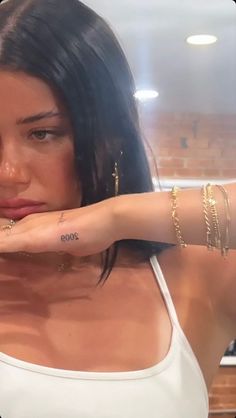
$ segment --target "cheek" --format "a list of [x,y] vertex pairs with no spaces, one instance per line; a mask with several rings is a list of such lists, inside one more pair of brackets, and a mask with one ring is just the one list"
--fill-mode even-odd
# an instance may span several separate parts
[[68,150],[68,151],[63,153],[57,162],[57,166],[58,174],[62,182],[66,184],[71,185],[76,183],[77,177],[75,168],[74,157],[72,150]]
[[47,170],[44,164],[44,171],[43,169],[44,182],[53,197],[57,200],[72,202],[74,198],[80,197],[80,186],[78,178],[76,174],[73,150],[69,149],[63,151],[52,156],[48,162]]
[[74,162],[73,154],[69,153],[67,153],[60,159],[59,164],[58,171],[59,169],[59,174],[62,180],[64,180],[65,183],[68,183],[75,182],[76,178],[76,172]]

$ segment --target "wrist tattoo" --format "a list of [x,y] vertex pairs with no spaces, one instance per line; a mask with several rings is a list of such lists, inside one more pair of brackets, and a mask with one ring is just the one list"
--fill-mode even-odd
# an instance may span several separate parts
[[61,241],[63,242],[67,242],[77,240],[79,240],[78,233],[76,232],[74,233],[73,233],[61,235]]

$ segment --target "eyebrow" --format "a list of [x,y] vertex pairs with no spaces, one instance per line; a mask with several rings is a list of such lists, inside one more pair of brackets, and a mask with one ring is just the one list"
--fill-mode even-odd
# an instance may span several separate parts
[[43,112],[23,118],[18,119],[16,122],[17,125],[32,123],[36,121],[38,121],[47,118],[59,117],[63,119],[64,118],[67,116],[63,113],[61,112],[49,111],[47,112]]

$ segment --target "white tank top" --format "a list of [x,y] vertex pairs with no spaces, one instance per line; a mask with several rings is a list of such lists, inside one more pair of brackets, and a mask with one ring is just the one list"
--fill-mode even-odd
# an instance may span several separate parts
[[153,256],[150,261],[165,301],[172,323],[172,335],[169,350],[165,358],[156,365],[142,370],[122,372],[85,372],[56,369],[30,363],[14,358],[0,352],[0,418],[191,418],[207,418],[209,405],[207,387],[197,359],[191,347],[180,326],[175,309],[157,258]]

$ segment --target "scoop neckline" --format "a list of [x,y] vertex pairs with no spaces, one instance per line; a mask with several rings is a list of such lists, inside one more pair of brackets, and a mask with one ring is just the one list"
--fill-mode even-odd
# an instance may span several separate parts
[[172,331],[171,340],[170,344],[169,349],[165,357],[159,362],[153,366],[143,369],[131,371],[109,372],[83,371],[78,371],[54,368],[44,366],[34,363],[27,362],[23,360],[18,359],[2,352],[0,352],[0,361],[9,364],[14,367],[27,370],[27,371],[51,376],[73,379],[106,380],[113,380],[136,379],[148,377],[160,373],[168,367],[171,362],[173,357],[176,352],[174,349],[176,337],[176,330],[172,323]]

